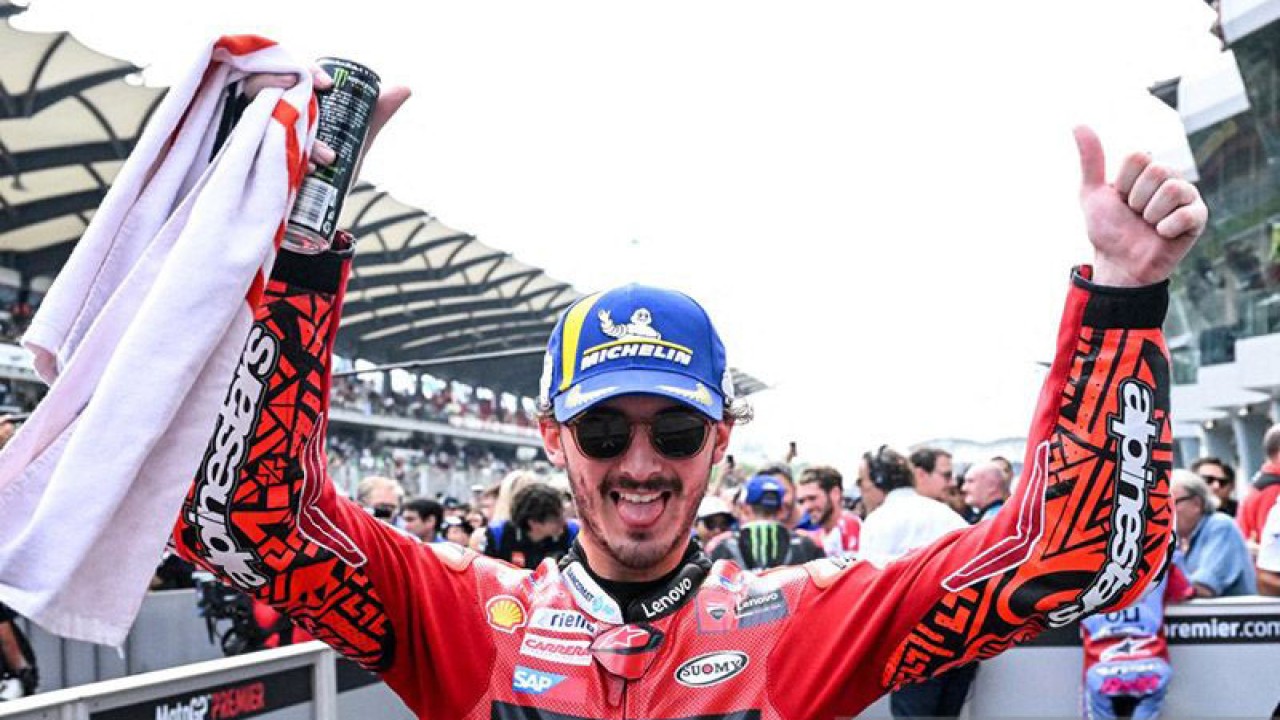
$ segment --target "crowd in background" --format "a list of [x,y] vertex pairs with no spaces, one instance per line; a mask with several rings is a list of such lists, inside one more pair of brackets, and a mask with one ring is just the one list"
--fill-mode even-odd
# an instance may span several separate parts
[[[1016,486],[1016,466],[1002,456],[962,466],[945,450],[921,447],[904,454],[884,446],[865,453],[848,477],[837,468],[794,463],[794,444],[785,461],[750,470],[734,464],[732,457],[716,469],[697,513],[695,536],[712,559],[732,561],[753,572],[829,556],[888,563],[950,532],[998,515]],[[351,495],[369,514],[424,542],[451,542],[532,570],[545,559],[557,560],[569,551],[579,530],[568,480],[543,463],[538,469],[511,469],[521,463],[478,445],[460,446],[450,440],[410,447],[381,444],[362,446],[355,438],[336,433],[330,440],[331,465],[348,465],[362,476]],[[1280,595],[1280,424],[1264,435],[1265,465],[1249,482],[1239,482],[1234,466],[1221,458],[1205,457],[1173,472],[1171,485],[1177,543],[1178,569],[1144,599],[1162,614],[1165,603],[1196,597]],[[973,664],[894,692],[889,700],[895,717],[955,717],[960,713],[978,668]],[[6,608],[0,608],[0,692],[33,691],[38,678],[35,662]],[[245,602],[237,611],[254,629],[224,636],[224,647],[240,652],[309,638],[272,610]],[[499,481],[471,484],[460,495],[429,494],[412,480],[414,463],[453,468],[482,466],[502,473]],[[1164,647],[1160,625],[1100,627],[1084,624],[1085,657],[1102,658],[1100,648],[1146,631]],[[1098,680],[1100,688],[1110,683],[1118,707],[1133,712],[1136,702],[1159,702],[1169,681],[1116,685],[1113,672]],[[198,583],[189,564],[166,552],[151,586],[155,590],[191,587]],[[12,433],[15,423],[0,419],[0,448]]]
[[535,413],[517,402],[514,408],[508,407],[494,396],[477,392],[455,392],[452,383],[443,383],[439,389],[432,391],[425,389],[421,393],[399,392],[390,388],[380,391],[376,382],[358,380],[351,377],[335,377],[331,389],[331,400],[334,406],[370,415],[386,415],[426,421],[449,422],[451,418],[470,418],[500,430],[505,426],[529,429],[537,427]]

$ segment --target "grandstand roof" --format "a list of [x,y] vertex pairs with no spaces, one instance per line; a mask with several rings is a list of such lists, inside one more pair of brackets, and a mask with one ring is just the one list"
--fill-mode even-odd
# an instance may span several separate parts
[[[349,194],[340,223],[360,239],[336,350],[341,354],[382,364],[432,358],[431,374],[527,396],[536,396],[546,339],[559,313],[583,294],[568,285],[465,232],[450,227],[423,210],[403,203],[370,183],[361,183]],[[139,67],[88,49],[67,32],[37,33],[14,29],[6,19],[26,8],[0,0],[0,42],[6,60],[0,64],[0,264],[14,267],[26,278],[57,275],[163,96],[163,89],[145,87],[135,80]],[[764,389],[761,382],[735,369],[741,395]]]

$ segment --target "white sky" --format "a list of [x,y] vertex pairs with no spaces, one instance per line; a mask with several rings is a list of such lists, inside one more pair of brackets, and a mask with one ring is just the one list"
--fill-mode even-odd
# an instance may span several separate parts
[[381,2],[33,0],[13,24],[31,30],[71,30],[85,45],[146,67],[147,83],[166,84],[185,71],[198,48],[222,32],[251,32],[276,39],[305,59],[331,53],[362,61],[391,83],[410,85],[416,95],[383,135],[365,166],[365,179],[587,292],[634,280],[682,288],[706,304],[726,341],[731,362],[776,387],[756,397],[757,421],[739,430],[735,451],[779,456],[793,438],[805,459],[847,465],[869,446],[947,436],[987,439],[1024,434],[1052,345],[1070,266],[1091,257],[1075,201],[1078,169],[1070,127],[1084,121],[1099,129],[1112,162],[1130,150],[1165,151],[1185,144],[1177,115],[1146,94],[1148,84],[1200,68],[1218,53],[1211,12],[1201,0],[1108,0],[851,2],[722,0]]

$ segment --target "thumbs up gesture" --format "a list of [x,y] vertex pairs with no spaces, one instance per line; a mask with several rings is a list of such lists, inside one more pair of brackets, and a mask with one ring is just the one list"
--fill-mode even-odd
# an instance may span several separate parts
[[1080,201],[1085,214],[1088,236],[1095,249],[1093,282],[1102,285],[1129,287],[1156,283],[1166,279],[1203,231],[1207,223],[1208,211],[1196,187],[1167,166],[1156,163],[1146,153],[1134,153],[1124,160],[1113,183],[1106,183],[1106,162],[1101,142],[1090,128],[1082,126],[1074,130],[1082,169]]

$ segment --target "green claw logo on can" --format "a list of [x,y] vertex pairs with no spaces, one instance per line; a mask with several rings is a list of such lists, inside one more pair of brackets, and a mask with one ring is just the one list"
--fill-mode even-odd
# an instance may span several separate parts
[[380,79],[372,70],[352,61],[334,58],[323,58],[316,62],[334,81],[331,88],[316,93],[320,116],[315,139],[324,142],[335,152],[336,160],[329,167],[318,167],[304,179],[299,189],[290,215],[284,243],[289,249],[306,254],[314,254],[328,249],[337,226],[344,200],[354,180],[354,174],[364,147],[379,91]]

